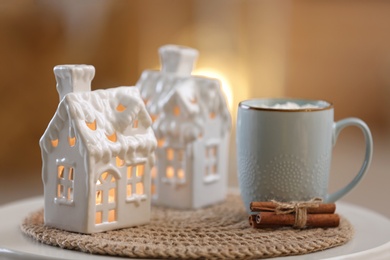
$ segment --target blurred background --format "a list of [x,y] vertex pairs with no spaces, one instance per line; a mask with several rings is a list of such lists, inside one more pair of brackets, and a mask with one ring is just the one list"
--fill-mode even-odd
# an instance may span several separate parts
[[[38,142],[54,113],[59,101],[52,67],[59,64],[93,64],[97,71],[91,88],[96,89],[135,84],[144,69],[160,69],[158,49],[163,44],[176,44],[190,46],[200,51],[195,73],[218,77],[224,84],[233,119],[229,170],[229,186],[237,186],[234,137],[237,107],[238,102],[244,99],[260,97],[295,97],[327,100],[334,103],[336,120],[351,116],[363,119],[371,128],[374,140],[374,155],[372,165],[367,175],[359,186],[342,200],[370,208],[390,218],[390,177],[388,173],[390,166],[390,108],[390,1],[341,0],[337,1],[283,0],[162,0],[158,1],[146,0],[129,1],[119,0],[56,0],[0,0],[0,114],[1,122],[0,135],[2,139],[0,147],[0,205],[20,199],[44,194],[41,179],[41,160]],[[349,182],[359,169],[364,155],[363,135],[356,128],[343,131],[334,150],[329,191],[334,191]]]

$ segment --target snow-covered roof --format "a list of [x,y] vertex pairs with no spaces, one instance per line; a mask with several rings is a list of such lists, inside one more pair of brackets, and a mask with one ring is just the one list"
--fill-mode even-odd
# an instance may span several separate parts
[[[154,132],[158,138],[164,138],[168,137],[171,140],[178,140],[181,142],[191,142],[203,134],[210,115],[214,118],[219,117],[222,123],[221,136],[229,131],[231,127],[231,119],[224,95],[221,88],[220,82],[216,79],[192,76],[191,73],[198,55],[198,51],[189,47],[174,45],[166,45],[159,48],[159,52],[162,65],[161,71],[151,70],[144,71],[136,85],[140,90],[141,95],[145,102],[148,112],[157,119],[153,125]],[[178,110],[173,107],[179,105],[180,112],[185,115],[178,118],[173,115]]]
[[[231,118],[225,98],[218,80],[204,77],[191,76],[183,77],[167,74],[157,71],[147,70],[142,74],[140,79],[136,85],[140,90],[141,96],[145,100],[147,109],[152,115],[156,115],[157,119],[153,126],[154,132],[158,138],[167,137],[178,138],[185,142],[190,142],[194,140],[203,133],[206,122],[211,113],[221,118],[222,126],[221,136],[230,130],[231,126]],[[181,120],[177,121],[173,115],[174,111],[173,106],[179,105],[181,112],[186,115]]]
[[[86,150],[90,156],[94,157],[96,161],[109,162],[113,156],[118,156],[129,164],[135,163],[141,158],[150,160],[154,160],[153,152],[156,146],[156,140],[151,126],[152,122],[137,88],[133,87],[119,87],[110,89],[70,93],[66,94],[59,103],[57,110],[40,141],[41,148],[48,153],[55,149],[52,145],[52,140],[57,140],[66,122],[69,122],[68,134],[71,138],[76,137],[76,143],[82,152]],[[83,140],[79,143],[77,140]]]

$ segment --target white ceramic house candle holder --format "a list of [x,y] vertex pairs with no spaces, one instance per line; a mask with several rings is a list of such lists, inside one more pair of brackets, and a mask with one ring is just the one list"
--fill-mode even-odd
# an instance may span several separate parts
[[91,91],[91,82],[95,72],[94,67],[89,65],[61,65],[54,68],[60,100],[57,110],[40,141],[43,164],[42,176],[44,187],[44,220],[46,225],[69,231],[84,233],[92,233],[133,226],[148,223],[150,219],[151,195],[150,186],[151,180],[150,169],[154,164],[154,152],[156,145],[156,140],[151,126],[152,122],[137,88],[133,87],[122,87]]
[[152,186],[153,202],[161,205],[178,208],[197,208],[216,203],[225,199],[227,191],[227,173],[229,142],[231,123],[230,113],[218,80],[209,78],[192,76],[191,73],[198,54],[197,50],[191,48],[173,45],[166,45],[159,48],[162,64],[162,71],[145,70],[136,85],[139,89],[154,123],[152,127],[158,140],[156,151],[157,160],[156,165],[152,170]]

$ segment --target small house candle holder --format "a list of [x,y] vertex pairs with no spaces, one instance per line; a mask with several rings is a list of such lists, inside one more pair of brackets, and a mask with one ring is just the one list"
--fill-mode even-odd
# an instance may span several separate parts
[[42,176],[44,187],[44,220],[46,225],[65,230],[83,233],[92,233],[133,226],[148,223],[150,219],[151,196],[150,185],[151,180],[150,171],[155,159],[154,152],[156,145],[156,140],[151,127],[152,122],[137,88],[133,87],[121,87],[91,91],[91,82],[95,73],[95,67],[88,65],[61,65],[54,68],[60,100],[57,110],[40,141],[43,165]]
[[231,128],[231,119],[228,107],[219,80],[191,75],[198,54],[197,50],[183,46],[165,45],[159,49],[162,66],[161,70],[145,70],[136,85],[139,90],[153,121],[153,129],[157,138],[158,145],[156,149],[156,165],[152,170],[152,185],[153,203],[174,208],[197,208],[216,203],[225,199],[227,191],[227,172],[230,128]]

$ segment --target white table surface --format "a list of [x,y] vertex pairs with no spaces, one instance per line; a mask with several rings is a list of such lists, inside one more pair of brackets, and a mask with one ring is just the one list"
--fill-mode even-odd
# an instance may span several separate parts
[[[364,208],[343,202],[337,202],[337,212],[345,217],[351,222],[355,229],[355,233],[354,238],[345,245],[315,253],[297,256],[274,258],[273,259],[356,259],[390,259],[390,220],[386,217]],[[73,259],[77,260],[82,259],[100,259],[104,260],[121,258],[115,257],[92,255],[75,251],[61,249],[56,247],[45,245],[23,235],[19,228],[19,225],[28,213],[39,209],[43,207],[43,197],[36,197],[30,199],[14,202],[0,207],[0,259]]]

